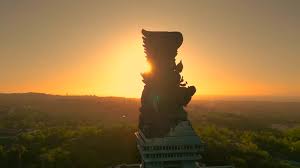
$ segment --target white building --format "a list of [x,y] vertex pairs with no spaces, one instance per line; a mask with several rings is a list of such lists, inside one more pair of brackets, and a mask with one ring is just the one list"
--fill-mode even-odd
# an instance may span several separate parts
[[135,133],[137,138],[137,146],[142,158],[142,167],[145,168],[196,168],[197,162],[201,160],[201,152],[203,151],[203,147],[200,138],[196,134],[191,126],[190,121],[182,121],[163,138],[153,138],[149,139],[145,137],[141,131]]

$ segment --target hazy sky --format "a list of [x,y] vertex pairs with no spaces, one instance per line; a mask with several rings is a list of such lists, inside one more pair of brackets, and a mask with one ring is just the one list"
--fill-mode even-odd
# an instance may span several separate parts
[[56,94],[95,94],[101,96],[116,96],[139,97],[143,88],[139,73],[143,72],[146,64],[142,44],[141,29],[154,30],[181,31],[184,37],[184,41],[177,57],[177,61],[183,60],[184,67],[183,72],[184,78],[191,84],[196,85],[198,95],[259,95],[300,96],[300,0],[250,0],[246,1],[238,0],[209,0],[205,1],[197,0],[118,0],[96,1],[80,0],[50,0],[46,1],[32,0],[21,1],[15,0],[0,0],[0,92],[40,92]]

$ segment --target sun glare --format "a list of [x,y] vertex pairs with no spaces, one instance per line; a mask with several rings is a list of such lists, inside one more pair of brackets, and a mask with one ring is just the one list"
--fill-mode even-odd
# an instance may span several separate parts
[[146,62],[144,66],[146,66],[144,68],[144,72],[151,72],[152,68],[151,64],[148,62]]

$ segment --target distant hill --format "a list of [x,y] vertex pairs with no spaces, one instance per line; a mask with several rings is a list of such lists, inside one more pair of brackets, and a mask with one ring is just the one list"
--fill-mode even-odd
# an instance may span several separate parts
[[139,99],[116,97],[108,97],[86,96],[68,96],[52,95],[40,93],[14,93],[12,94],[0,94],[0,113],[8,110],[23,111],[34,111],[43,113],[48,115],[51,117],[62,118],[68,118],[74,120],[100,120],[105,124],[109,124],[113,122],[124,122],[137,123],[137,119],[139,103]]
[[192,97],[194,98],[192,99],[197,100],[219,100],[236,101],[262,101],[283,102],[300,102],[300,96],[226,96],[214,95],[216,96],[209,95],[211,96],[203,95],[197,95]]
[[[140,100],[135,98],[109,97],[85,96],[68,96],[52,95],[40,93],[14,93],[12,94],[0,94],[0,117],[12,113],[25,115],[31,113],[43,114],[50,118],[55,118],[55,120],[70,121],[92,121],[101,123],[107,126],[118,124],[125,124],[137,125],[138,123]],[[223,100],[219,99],[199,99],[195,98],[187,107],[190,119],[196,124],[205,124],[207,123],[220,125],[228,127],[245,128],[266,128],[277,127],[282,128],[300,125],[300,102],[274,101],[267,101],[239,100],[227,99]]]

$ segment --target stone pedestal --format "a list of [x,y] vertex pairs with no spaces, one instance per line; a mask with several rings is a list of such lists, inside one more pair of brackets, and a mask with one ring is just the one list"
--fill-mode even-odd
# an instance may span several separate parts
[[137,143],[138,149],[141,155],[142,161],[142,167],[145,168],[197,168],[197,163],[201,158],[200,154],[203,150],[203,147],[199,137],[195,133],[189,121],[182,121],[164,137],[160,138],[146,138],[141,131],[136,132],[135,134],[137,138]]

